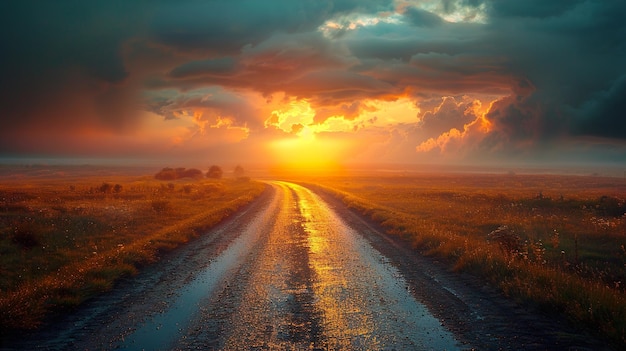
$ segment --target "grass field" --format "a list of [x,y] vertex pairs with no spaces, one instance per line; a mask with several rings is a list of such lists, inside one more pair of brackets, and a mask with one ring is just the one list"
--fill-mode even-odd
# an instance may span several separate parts
[[543,175],[424,174],[408,176],[368,176],[332,177],[310,180],[343,199],[348,205],[382,225],[392,235],[397,235],[421,252],[447,261],[453,270],[470,272],[488,281],[516,300],[535,305],[549,313],[561,313],[582,328],[598,332],[619,346],[626,345],[626,180],[619,178]]
[[[544,175],[446,174],[375,175],[360,174],[295,180],[321,186],[354,209],[382,225],[390,235],[396,235],[422,253],[448,263],[451,269],[469,272],[497,287],[511,298],[537,306],[546,312],[563,314],[581,328],[594,331],[619,346],[626,345],[626,180],[619,178]],[[118,279],[135,274],[142,266],[156,261],[161,253],[171,250],[197,236],[259,195],[264,187],[263,183],[230,179],[157,181],[151,176],[120,176],[44,177],[6,178],[0,186],[0,330],[36,328],[50,312],[74,307],[95,294],[110,289]]]
[[202,233],[249,202],[262,192],[264,185],[255,181],[228,179],[216,180],[203,179],[199,180],[183,179],[166,182],[154,180],[153,176],[102,176],[66,177],[56,178],[47,177],[3,180],[0,186],[0,331],[36,328],[50,312],[74,307],[95,294],[110,289],[117,279],[135,274],[140,267],[156,261],[161,253],[169,251]]

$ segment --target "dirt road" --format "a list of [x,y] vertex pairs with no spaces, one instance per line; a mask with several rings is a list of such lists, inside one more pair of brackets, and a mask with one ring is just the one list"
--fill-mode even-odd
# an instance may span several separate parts
[[373,227],[332,199],[318,195],[299,185],[283,182],[271,182],[260,199],[210,232],[129,280],[118,285],[115,290],[89,302],[76,313],[58,318],[40,332],[21,337],[3,349],[80,350],[169,350],[173,349],[282,350],[326,349],[335,350],[412,350],[501,349],[520,350],[581,348],[602,349],[602,345],[561,325],[557,321],[520,308],[468,278],[449,273],[436,264],[414,254],[398,243],[388,239]]

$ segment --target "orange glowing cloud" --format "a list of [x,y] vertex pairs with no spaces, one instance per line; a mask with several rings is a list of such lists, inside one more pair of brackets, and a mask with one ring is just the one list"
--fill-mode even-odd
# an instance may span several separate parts
[[431,138],[417,146],[416,149],[417,152],[426,152],[430,151],[434,149],[438,149],[442,152],[446,152],[446,146],[453,140],[462,138],[462,133],[458,129],[454,128],[440,135],[436,138]]
[[[492,124],[486,117],[490,110],[496,100],[491,101],[490,103],[486,104],[477,99],[464,106],[460,103],[455,106],[464,107],[463,116],[471,116],[471,122],[464,124],[461,131],[456,128],[452,128],[435,137],[432,137],[418,145],[415,150],[419,153],[425,153],[437,151],[441,154],[447,154],[454,153],[461,154],[469,149],[476,148],[486,135],[493,130]],[[441,112],[443,107],[447,100],[444,97],[442,104],[433,110],[437,113]]]
[[[270,117],[265,122],[265,127],[273,126],[287,133],[291,133],[294,132],[294,126],[307,126],[313,123],[315,111],[306,99],[300,99],[290,98],[287,103],[277,109],[272,111]],[[302,130],[297,128],[296,132]]]

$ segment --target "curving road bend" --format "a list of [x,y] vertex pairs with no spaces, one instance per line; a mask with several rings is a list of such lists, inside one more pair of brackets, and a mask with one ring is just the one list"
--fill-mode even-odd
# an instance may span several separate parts
[[92,301],[75,313],[59,318],[43,330],[0,349],[81,350],[311,350],[396,350],[517,349],[544,349],[569,345],[562,343],[563,330],[551,330],[554,323],[517,310],[467,286],[390,241],[362,220],[329,198],[323,198],[306,188],[292,183],[273,181],[260,198],[244,210],[190,244],[166,257],[137,276],[118,285],[115,290]]

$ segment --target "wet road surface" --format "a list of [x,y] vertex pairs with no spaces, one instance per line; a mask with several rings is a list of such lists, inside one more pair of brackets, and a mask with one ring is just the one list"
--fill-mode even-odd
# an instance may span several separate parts
[[158,263],[143,270],[139,275],[121,283],[114,290],[91,301],[75,313],[59,317],[42,330],[0,349],[79,350],[452,350],[463,349],[502,350],[566,349],[573,346],[598,348],[599,343],[585,344],[591,339],[556,326],[555,321],[523,310],[491,292],[469,287],[469,283],[435,265],[388,238],[332,198],[319,195],[302,186],[285,182],[269,182],[265,193],[247,208],[188,245],[166,256]]
[[[182,342],[188,346],[207,346],[236,350],[247,349],[360,349],[376,350],[385,349],[457,349],[458,344],[451,333],[441,327],[439,321],[411,296],[406,283],[396,269],[392,266],[359,235],[348,226],[318,197],[305,188],[293,184],[275,182],[279,207],[265,224],[268,235],[259,237],[258,249],[251,252],[239,270],[238,284],[226,295],[235,297],[236,301],[223,304],[218,296],[192,325],[191,332]],[[214,320],[219,315],[228,316],[223,320]]]
[[416,301],[399,271],[322,200],[306,188],[287,182],[272,182],[262,199],[236,217],[207,234],[184,250],[122,284],[113,292],[91,303],[76,315],[62,320],[59,325],[38,336],[38,340],[25,340],[18,348],[53,349],[83,349],[152,350],[197,349],[254,350],[356,349],[367,350],[393,349],[458,349],[460,344],[423,305]]

